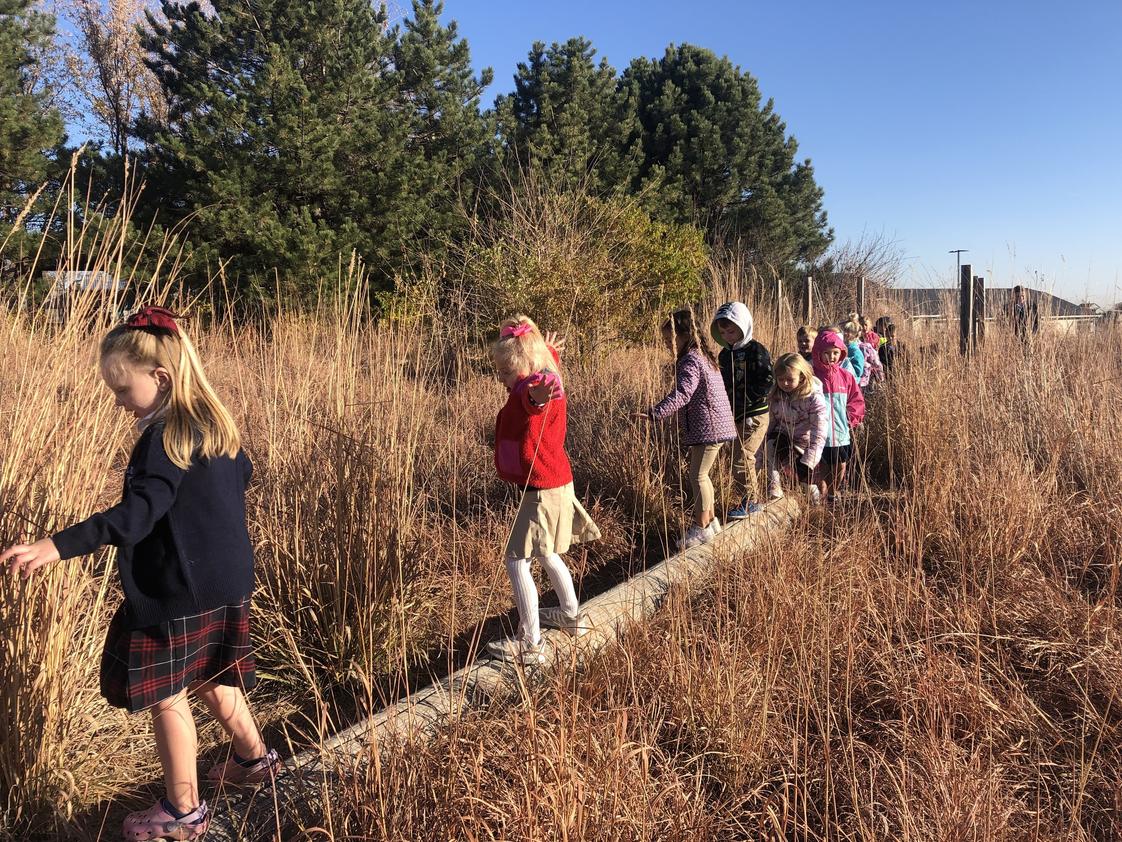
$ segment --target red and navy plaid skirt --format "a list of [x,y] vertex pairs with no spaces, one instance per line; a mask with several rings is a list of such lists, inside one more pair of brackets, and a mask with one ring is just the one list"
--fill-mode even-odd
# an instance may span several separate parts
[[101,661],[100,680],[101,692],[110,705],[137,712],[176,695],[193,683],[206,681],[249,689],[256,684],[255,663],[249,632],[249,597],[241,602],[139,629],[128,629],[125,620],[125,606],[121,606],[111,620]]

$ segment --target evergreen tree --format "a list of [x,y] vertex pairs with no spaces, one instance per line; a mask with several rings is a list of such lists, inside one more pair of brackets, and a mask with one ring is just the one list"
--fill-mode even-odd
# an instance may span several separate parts
[[412,18],[404,22],[404,32],[394,32],[394,68],[398,97],[408,121],[408,163],[410,170],[410,190],[423,199],[410,206],[420,216],[410,224],[428,234],[426,245],[430,250],[439,248],[445,238],[454,233],[464,220],[456,205],[461,189],[471,193],[487,150],[487,128],[479,110],[480,96],[494,76],[488,68],[478,78],[472,73],[468,42],[459,38],[454,20],[446,27],[439,24],[444,4],[438,0],[414,0]]
[[737,243],[756,256],[781,262],[814,260],[833,240],[822,206],[822,191],[815,182],[809,159],[796,164],[797,143],[775,112],[772,100],[762,105],[756,79],[710,51],[690,45],[671,46],[660,60],[636,59],[624,73],[620,84],[637,98],[644,153],[642,168],[631,189],[655,191],[658,199],[646,202],[660,218],[677,222],[699,221],[715,240]]
[[[33,90],[35,56],[52,38],[53,18],[36,11],[35,0],[0,0],[0,224],[12,225],[18,217],[30,196],[51,174],[54,153],[63,139],[62,121],[57,112],[47,107],[43,93]],[[1,241],[10,232],[3,230],[0,234]]]
[[176,0],[163,0],[164,24],[149,15],[145,45],[168,100],[167,124],[140,125],[154,162],[150,193],[163,199],[163,211],[192,218],[191,229],[210,255],[230,259],[230,269],[245,279],[279,270],[290,291],[311,294],[313,277],[321,270],[333,274],[340,256],[354,249],[384,278],[400,261],[404,246],[417,231],[423,216],[409,187],[408,135],[412,124],[408,105],[398,97],[384,9],[361,0],[213,0],[210,10]]
[[617,86],[617,75],[606,59],[594,64],[595,51],[589,41],[580,37],[547,48],[540,41],[534,44],[525,63],[520,63],[514,79],[515,92],[497,98],[494,111],[501,148],[498,153],[507,165],[540,168],[549,183],[561,187],[583,184],[594,194],[624,193],[638,175],[641,158],[637,117],[631,90]]

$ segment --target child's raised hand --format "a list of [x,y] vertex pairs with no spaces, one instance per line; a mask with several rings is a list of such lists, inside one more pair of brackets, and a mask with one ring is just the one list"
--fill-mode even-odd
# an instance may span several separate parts
[[564,351],[566,341],[564,337],[559,336],[555,331],[547,331],[543,337],[546,344],[556,350],[559,355]]
[[535,383],[527,388],[527,393],[531,401],[538,406],[543,406],[552,400],[556,400],[562,396],[562,389],[556,377],[542,377]]
[[19,544],[11,546],[0,555],[0,566],[7,564],[9,568],[9,572],[14,575],[18,573],[26,578],[47,564],[59,560],[60,555],[52,539],[45,538],[30,544]]

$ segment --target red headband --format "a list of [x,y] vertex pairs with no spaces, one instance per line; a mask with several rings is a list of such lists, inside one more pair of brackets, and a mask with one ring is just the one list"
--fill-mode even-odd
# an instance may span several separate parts
[[184,318],[184,316],[176,314],[166,308],[155,306],[147,306],[130,315],[125,323],[126,327],[133,329],[142,329],[153,328],[165,330],[176,336],[180,335],[179,329],[175,320]]

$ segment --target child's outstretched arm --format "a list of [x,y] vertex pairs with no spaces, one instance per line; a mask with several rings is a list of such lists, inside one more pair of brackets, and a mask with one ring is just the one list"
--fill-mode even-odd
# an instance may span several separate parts
[[702,374],[702,370],[698,361],[686,357],[677,367],[675,388],[652,408],[649,412],[649,417],[654,420],[664,420],[686,406],[699,385]]
[[165,515],[174,503],[179,485],[186,471],[172,463],[164,450],[161,430],[155,430],[141,440],[130,464],[132,474],[128,479],[122,501],[115,506],[55,534],[52,539],[62,559],[66,559],[88,554],[107,544],[117,546],[134,544],[152,532],[157,521]]

